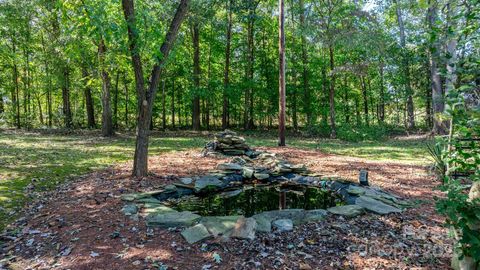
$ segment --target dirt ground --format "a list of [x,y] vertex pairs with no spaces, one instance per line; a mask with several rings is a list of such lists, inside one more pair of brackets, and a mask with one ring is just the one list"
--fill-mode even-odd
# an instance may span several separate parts
[[142,219],[135,221],[126,218],[120,211],[123,205],[119,198],[121,194],[156,189],[181,177],[204,174],[218,163],[228,160],[227,158],[201,157],[198,151],[172,152],[150,158],[151,177],[139,180],[130,176],[131,163],[81,177],[62,186],[55,191],[41,194],[26,210],[25,217],[10,226],[11,231],[16,229],[16,234],[4,234],[1,239],[7,243],[2,248],[0,257],[9,258],[9,264],[0,267],[17,269],[226,269],[448,269],[452,244],[447,235],[447,230],[441,226],[444,220],[434,212],[434,196],[442,196],[435,188],[438,183],[428,172],[427,167],[402,163],[369,161],[364,159],[326,154],[314,150],[263,148],[260,149],[277,153],[294,163],[304,163],[310,170],[326,175],[336,175],[356,181],[360,169],[365,168],[369,170],[370,183],[415,202],[415,206],[401,213],[382,216],[367,214],[351,219],[331,215],[324,221],[295,227],[293,232],[260,234],[252,241],[232,239],[226,242],[218,239],[190,245],[180,236],[179,230],[147,229]]

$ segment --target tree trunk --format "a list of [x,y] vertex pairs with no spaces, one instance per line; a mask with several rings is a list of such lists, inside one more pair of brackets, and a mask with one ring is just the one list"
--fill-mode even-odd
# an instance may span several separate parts
[[128,106],[129,100],[128,83],[126,77],[126,72],[124,75],[124,81],[123,79],[124,84],[125,98],[125,109],[124,114],[125,128],[129,129],[128,113],[129,115]]
[[114,116],[113,127],[114,129],[118,129],[118,104],[119,86],[119,79],[120,73],[121,72],[117,71],[116,78],[114,95],[114,99],[113,118]]
[[278,146],[285,146],[285,112],[286,100],[285,95],[286,91],[285,86],[285,44],[284,21],[285,23],[284,14],[284,0],[279,0],[279,137]]
[[365,123],[366,126],[369,126],[369,120],[368,103],[367,88],[364,76],[362,75],[361,77],[362,93],[364,107]]
[[432,44],[430,46],[430,72],[431,88],[432,98],[433,120],[433,130],[432,130],[434,134],[441,134],[445,135],[447,132],[446,122],[441,119],[440,114],[443,113],[445,105],[444,94],[443,95],[442,83],[439,72],[437,62],[441,56],[439,54],[441,49],[438,41],[434,34],[437,18],[437,5],[436,0],[431,0],[428,10],[428,17],[429,27],[431,32],[431,36],[435,37]]
[[103,37],[99,42],[98,49],[98,53],[99,63],[101,71],[102,83],[102,135],[107,137],[115,135],[114,134],[112,119],[112,114],[111,110],[110,101],[111,83],[109,74],[107,69],[105,66],[105,58],[106,48]]
[[162,129],[165,130],[166,130],[166,101],[165,84],[165,79],[162,83]]
[[156,63],[153,68],[151,73],[149,86],[147,91],[145,91],[145,84],[142,63],[140,56],[138,32],[136,28],[136,23],[134,5],[133,0],[122,0],[122,7],[127,25],[129,44],[129,50],[131,54],[133,68],[135,73],[136,89],[138,101],[137,136],[134,160],[133,175],[137,177],[143,177],[147,175],[148,171],[148,152],[149,128],[155,96],[158,89],[161,74],[163,66],[173,46],[180,27],[187,13],[189,0],[181,0],[167,32],[165,39],[160,49],[161,59],[155,59]]
[[414,111],[413,96],[413,91],[411,85],[410,71],[409,60],[406,46],[405,29],[403,20],[402,16],[402,12],[397,0],[393,0],[396,6],[397,21],[399,26],[400,34],[400,40],[403,53],[403,64],[405,80],[405,84],[407,97],[407,110],[408,116],[406,125],[407,129],[414,129],[415,127]]
[[330,89],[329,94],[330,116],[330,120],[331,132],[330,137],[332,138],[336,138],[335,114],[335,103],[334,99],[335,91],[335,82],[336,76],[334,72],[335,65],[334,58],[334,52],[333,45],[329,45],[329,50],[330,66],[331,74]]
[[94,107],[91,91],[91,89],[88,85],[88,78],[89,76],[88,71],[86,67],[82,67],[82,74],[85,84],[84,93],[86,102],[87,122],[87,127],[90,128],[96,128],[95,120]]
[[384,74],[384,64],[382,59],[380,62],[380,96],[379,115],[379,120],[382,124],[384,122],[385,118],[385,93]]
[[230,55],[231,47],[232,21],[232,4],[233,0],[229,0],[228,3],[227,27],[226,40],[225,58],[224,79],[223,99],[222,122],[222,129],[228,128],[228,112],[229,108],[228,104],[229,102],[227,93],[230,81],[229,75],[230,71]]
[[21,128],[20,113],[20,109],[19,92],[18,73],[18,69],[16,64],[14,64],[13,67],[14,90],[12,94],[12,102],[13,108],[15,112],[15,120],[16,126],[19,130]]
[[194,22],[192,29],[193,31],[193,47],[194,51],[193,60],[193,72],[195,92],[193,102],[193,129],[198,131],[201,127],[200,116],[200,98],[198,93],[200,86],[200,76],[201,72],[200,67],[200,56],[199,33],[199,26],[198,22]]
[[62,85],[62,93],[63,111],[64,121],[65,127],[69,129],[73,127],[72,116],[70,103],[70,99],[69,78],[69,71],[68,67],[64,66],[62,72],[63,76]]
[[259,3],[253,0],[248,0],[248,12],[247,35],[247,76],[248,86],[246,90],[245,99],[245,107],[244,128],[248,130],[254,128],[253,102],[254,96],[253,84],[254,76],[254,28],[256,8]]
[[172,76],[172,89],[171,102],[171,106],[172,122],[172,128],[175,128],[175,78],[176,77]]
[[312,121],[311,100],[311,96],[309,87],[308,68],[308,59],[307,42],[305,32],[305,26],[306,28],[305,19],[305,11],[304,0],[299,0],[300,16],[301,37],[302,59],[302,65],[303,71],[302,75],[303,83],[303,99],[304,111],[306,115],[307,125],[309,127],[311,127],[313,123]]
[[[456,68],[457,60],[457,55],[456,51],[458,42],[455,36],[454,31],[456,28],[455,22],[455,18],[451,18],[456,15],[454,11],[454,6],[457,2],[450,0],[447,5],[447,21],[448,29],[452,29],[452,32],[448,33],[447,34],[446,54],[447,52],[446,70],[447,72],[445,80],[445,97],[448,97],[449,93],[455,89],[455,85],[457,80]],[[449,131],[449,151],[452,144],[450,143],[454,132],[453,120],[454,119],[450,118],[447,127]]]

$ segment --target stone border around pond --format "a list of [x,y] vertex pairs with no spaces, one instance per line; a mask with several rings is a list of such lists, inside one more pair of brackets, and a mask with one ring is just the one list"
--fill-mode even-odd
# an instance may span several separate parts
[[[292,230],[296,226],[307,223],[320,221],[330,214],[339,215],[349,218],[353,218],[366,212],[370,212],[381,215],[401,212],[403,208],[410,206],[410,203],[394,195],[377,188],[359,185],[351,182],[322,177],[317,174],[311,174],[303,164],[292,164],[284,160],[277,158],[275,154],[253,150],[245,144],[245,140],[229,130],[217,134],[214,141],[207,144],[206,149],[210,151],[218,151],[224,154],[237,154],[246,156],[233,158],[231,162],[219,164],[209,175],[181,178],[179,183],[168,185],[161,190],[122,195],[121,199],[128,203],[120,210],[132,219],[137,220],[141,217],[145,219],[147,226],[167,228],[176,227],[186,227],[181,233],[187,242],[191,244],[213,237],[246,239],[254,240],[256,232],[268,233],[274,230],[282,232]],[[188,211],[179,212],[162,204],[165,200],[179,198],[183,196],[230,190],[233,196],[238,195],[246,185],[255,185],[257,184],[314,187],[326,189],[336,192],[342,196],[347,205],[336,206],[326,209],[305,210],[301,209],[289,209],[268,211],[256,214],[251,217],[237,216],[207,216],[203,217],[195,213]]]

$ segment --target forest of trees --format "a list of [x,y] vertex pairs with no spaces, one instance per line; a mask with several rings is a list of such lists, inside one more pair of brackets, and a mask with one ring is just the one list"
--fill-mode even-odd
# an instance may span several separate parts
[[[138,98],[151,100],[152,118],[147,121],[150,129],[192,128],[196,130],[234,127],[248,129],[277,127],[279,106],[278,1],[271,0],[113,1],[89,0],[2,0],[0,7],[0,125],[19,128],[59,127],[64,128],[101,128],[103,135],[110,136],[116,130],[135,129],[143,105]],[[339,0],[285,0],[286,82],[286,124],[289,129],[304,129],[326,136],[336,137],[339,130],[360,127],[388,126],[445,133],[449,126],[440,114],[445,108],[444,97],[450,88],[465,84],[479,84],[478,72],[466,64],[479,51],[478,38],[479,5],[477,0],[387,0],[383,1]],[[133,14],[134,23],[126,23]]]

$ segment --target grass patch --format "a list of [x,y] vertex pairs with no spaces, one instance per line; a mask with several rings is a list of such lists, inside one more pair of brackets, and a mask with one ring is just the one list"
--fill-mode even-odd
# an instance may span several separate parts
[[[0,132],[0,230],[17,216],[17,212],[29,200],[24,194],[24,189],[34,180],[37,190],[49,190],[72,177],[108,167],[115,164],[131,160],[133,156],[135,139],[132,135],[118,136],[114,138],[105,138],[89,135],[47,135],[35,133],[7,132]],[[374,160],[404,162],[419,164],[430,162],[424,141],[418,140],[393,140],[382,142],[344,142],[337,140],[317,140],[309,138],[287,138],[287,142],[290,146],[302,148],[315,149],[330,153],[342,155],[360,157]],[[153,136],[150,141],[150,154],[154,155],[164,152],[202,147],[210,137],[187,134],[168,133],[164,136]],[[253,146],[268,146],[273,147],[277,145],[277,141],[274,135],[264,135],[260,133],[248,133],[247,143]]]

